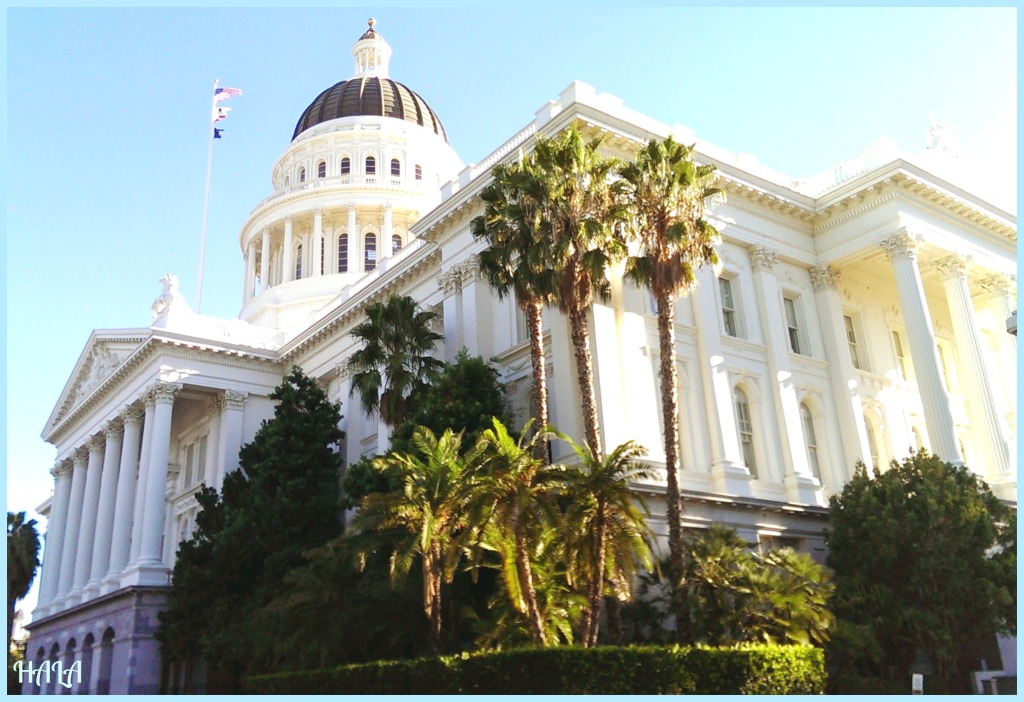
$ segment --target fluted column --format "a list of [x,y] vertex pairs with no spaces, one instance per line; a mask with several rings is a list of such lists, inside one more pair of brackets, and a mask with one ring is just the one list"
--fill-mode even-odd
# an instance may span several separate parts
[[174,397],[181,388],[181,384],[161,383],[154,388],[155,407],[153,427],[153,438],[150,450],[149,468],[146,483],[144,518],[139,566],[162,566],[161,538],[164,524],[165,499]]
[[223,482],[226,475],[239,467],[239,454],[242,442],[242,438],[244,411],[244,405],[248,393],[225,389],[221,402],[221,419],[218,440],[218,473],[215,487],[219,490],[223,486]]
[[123,439],[120,455],[108,570],[101,585],[101,593],[105,594],[116,589],[119,585],[121,573],[128,564],[132,525],[131,521],[134,511],[142,427],[142,412],[138,407],[130,406],[122,413],[123,427]]
[[917,262],[918,240],[904,230],[879,243],[887,254],[893,268],[917,382],[933,452],[945,461],[962,464],[963,460],[956,436],[949,399],[937,353],[933,327]]
[[256,257],[254,244],[251,240],[246,247],[245,261],[246,265],[245,270],[244,296],[242,301],[247,302],[253,297],[254,289],[255,267],[255,261]]
[[980,437],[985,462],[985,466],[975,466],[974,471],[980,474],[995,477],[1006,473],[1009,469],[1009,452],[992,392],[993,387],[984,358],[966,273],[968,259],[958,255],[952,255],[937,262],[936,267],[942,276],[961,365],[965,371],[967,391],[972,411],[972,425],[975,435]]
[[71,492],[72,474],[72,462],[63,461],[55,465],[51,472],[55,478],[54,496],[51,502],[50,513],[45,539],[44,557],[40,583],[39,607],[42,615],[47,613],[56,596],[62,561],[61,554],[63,546],[67,514]]
[[323,257],[323,210],[319,208],[313,210],[313,222],[311,254],[310,270],[312,276],[321,276],[321,261]]
[[262,232],[261,245],[260,268],[260,291],[264,291],[270,287],[270,234],[269,229],[264,228]]
[[291,217],[284,218],[284,231],[282,255],[282,282],[289,282],[294,280],[295,265],[294,258],[293,221]]
[[700,373],[704,389],[712,462],[710,473],[713,487],[716,491],[747,496],[751,494],[749,483],[751,477],[743,461],[736,424],[732,392],[722,346],[719,322],[720,314],[713,288],[717,283],[714,273],[709,267],[702,266],[698,272],[698,287],[690,296],[696,322]]
[[846,467],[845,477],[849,477],[857,461],[862,461],[872,472],[879,468],[872,465],[862,404],[858,391],[859,381],[852,359],[844,322],[842,305],[837,287],[839,272],[829,266],[820,266],[810,269],[810,276],[816,290],[816,303],[826,354],[831,366],[830,378],[835,399],[837,415]]
[[76,554],[78,550],[78,543],[86,479],[88,451],[85,447],[81,447],[75,452],[72,473],[72,479],[62,546],[60,575],[56,599],[61,601],[57,608],[63,610],[74,583]]
[[[1017,310],[1016,298],[1010,276],[996,274],[983,279],[980,284],[993,298],[999,311],[1000,320],[1002,324]],[[1007,333],[1005,341],[1009,343],[1012,350],[1016,354],[1016,335]]]
[[152,444],[155,406],[154,395],[150,389],[143,393],[141,398],[144,404],[144,420],[139,463],[135,484],[134,502],[132,516],[132,523],[128,568],[138,563],[141,547],[145,502],[146,480],[149,470],[150,448]]
[[86,587],[86,597],[91,598],[99,594],[102,580],[108,569],[110,558],[116,494],[119,472],[120,456],[123,438],[123,426],[118,422],[109,422],[104,428],[105,444],[103,454],[103,462],[101,471],[100,492],[89,582]]
[[810,470],[798,403],[789,360],[789,348],[784,333],[787,327],[782,311],[782,293],[772,269],[777,261],[777,253],[762,246],[755,246],[750,251],[757,302],[767,354],[771,390],[775,411],[776,433],[779,437],[784,469],[783,481],[790,501],[824,505],[824,500],[819,490],[820,484]]
[[79,526],[78,547],[76,554],[74,582],[71,597],[80,600],[85,594],[84,590],[89,578],[98,512],[105,439],[100,435],[94,435],[89,442],[89,453],[81,519]]

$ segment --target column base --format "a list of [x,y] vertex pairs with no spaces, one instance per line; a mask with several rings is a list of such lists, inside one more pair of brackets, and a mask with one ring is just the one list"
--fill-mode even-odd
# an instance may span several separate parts
[[714,463],[711,468],[711,485],[714,491],[722,493],[740,496],[751,497],[752,493],[750,485],[751,476],[747,467],[726,462]]
[[82,601],[83,602],[93,599],[100,594],[100,582],[98,579],[89,582],[86,586],[83,592]]
[[170,569],[162,564],[143,564],[131,565],[122,575],[120,581],[120,586],[141,585],[154,585],[165,586],[170,583]]
[[119,573],[108,573],[104,578],[100,585],[99,595],[104,595],[117,590],[120,588],[121,574]]
[[790,472],[784,479],[784,483],[787,499],[792,502],[815,505],[823,507],[827,506],[822,491],[820,482],[815,478],[811,476],[798,475]]

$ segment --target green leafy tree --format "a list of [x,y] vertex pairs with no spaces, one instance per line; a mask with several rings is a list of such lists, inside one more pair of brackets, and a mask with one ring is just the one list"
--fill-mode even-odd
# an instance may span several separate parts
[[[543,334],[543,307],[554,302],[556,276],[551,264],[547,221],[542,217],[546,180],[537,167],[537,155],[532,153],[515,162],[497,165],[492,170],[493,179],[479,195],[485,204],[485,213],[472,221],[471,227],[474,238],[488,245],[479,255],[481,270],[501,299],[511,293],[526,317],[531,352],[532,390],[532,411],[538,427],[548,426],[548,394]],[[546,441],[536,444],[542,457],[547,455]]]
[[862,464],[840,494],[832,497],[827,543],[829,549],[828,564],[836,573],[836,614],[860,642],[860,658],[852,661],[862,672],[877,677],[906,680],[916,656],[924,652],[931,664],[935,689],[951,693],[962,692],[973,663],[970,645],[997,632],[1016,633],[1016,516],[966,467],[951,465],[924,451],[915,453],[872,479]]
[[[679,468],[679,436],[678,385],[675,334],[675,298],[695,285],[697,269],[701,264],[717,264],[715,247],[720,239],[719,233],[705,218],[706,206],[710,198],[721,192],[713,186],[715,166],[694,163],[692,147],[677,143],[670,137],[663,141],[651,140],[633,162],[624,164],[619,170],[618,188],[626,209],[625,222],[627,237],[636,243],[636,253],[627,258],[625,275],[637,283],[650,289],[656,303],[659,346],[659,380],[661,388],[664,446],[666,461],[666,493],[670,556],[669,573],[674,590],[678,590],[683,564],[678,474]],[[680,613],[683,605],[677,596]]]
[[171,660],[190,659],[198,655],[206,658],[216,678],[233,690],[239,676],[251,667],[249,644],[253,631],[253,613],[280,593],[286,573],[303,562],[303,552],[323,545],[340,533],[339,492],[340,454],[336,451],[343,434],[339,428],[341,407],[329,400],[319,385],[296,366],[270,396],[277,402],[273,419],[264,422],[252,442],[241,448],[240,469],[226,475],[221,493],[206,488],[197,495],[201,508],[193,537],[180,545],[172,579],[173,586],[159,636],[165,652]]
[[563,520],[566,536],[566,559],[574,580],[585,583],[585,606],[582,612],[580,640],[585,647],[597,646],[602,601],[607,590],[615,597],[631,595],[633,580],[643,569],[652,570],[654,566],[650,545],[654,539],[644,519],[649,513],[643,500],[631,488],[631,483],[652,477],[654,472],[638,461],[647,451],[633,440],[620,445],[600,459],[589,446],[581,446],[569,440],[579,460],[579,464],[567,468],[564,488],[568,501]]
[[352,336],[362,341],[364,345],[350,357],[347,367],[352,374],[353,389],[358,393],[363,410],[368,414],[378,411],[383,422],[393,429],[408,420],[412,412],[410,395],[421,390],[438,375],[444,362],[432,356],[436,343],[444,337],[431,329],[436,313],[421,309],[416,301],[408,296],[392,296],[387,301],[367,304],[364,308],[365,320],[351,329]]
[[35,520],[26,520],[26,512],[7,513],[7,610],[8,650],[11,644],[16,602],[27,595],[30,589],[39,565],[38,555],[40,547],[40,542]]

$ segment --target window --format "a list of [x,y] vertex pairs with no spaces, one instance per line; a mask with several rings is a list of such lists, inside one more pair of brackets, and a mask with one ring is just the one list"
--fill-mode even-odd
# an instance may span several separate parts
[[392,254],[397,253],[402,247],[402,240],[400,235],[394,234],[392,237]]
[[754,447],[754,434],[748,400],[743,390],[736,388],[734,392],[737,426],[744,463],[752,475],[756,477],[756,461]]
[[316,248],[320,251],[320,274],[323,275],[325,271],[326,250],[323,239],[318,239]]
[[946,389],[951,392],[953,388],[952,380],[946,358],[945,352],[942,345],[937,343],[936,346],[938,356],[943,374],[946,384]]
[[326,163],[323,161],[319,161],[317,168],[317,177],[322,178],[326,177]]
[[374,156],[368,156],[365,161],[365,173],[368,175],[374,175],[376,172],[376,162]]
[[377,260],[376,241],[376,236],[373,232],[365,235],[364,248],[364,270],[367,272],[375,270]]
[[305,182],[306,178],[306,171],[304,167],[303,167],[299,169],[299,182]]
[[302,244],[298,244],[296,248],[295,261],[295,272],[294,279],[297,280],[301,279],[302,275],[302,257],[303,249]]
[[818,453],[818,443],[816,437],[813,419],[810,409],[806,404],[800,404],[800,412],[807,449],[809,465],[815,477],[821,480],[820,464]]
[[341,175],[346,175],[350,174],[351,170],[351,160],[347,157],[343,157],[340,163],[340,167],[339,171]]
[[791,297],[783,297],[790,350],[794,353],[802,354],[800,339],[800,328],[797,308],[795,299]]
[[872,466],[876,475],[880,474],[882,470],[880,463],[880,452],[876,434],[870,421],[865,421],[865,425],[866,433]]
[[857,370],[865,370],[865,366],[861,358],[861,352],[858,344],[858,340],[854,320],[851,315],[844,315],[843,319],[852,363]]
[[284,186],[287,187],[290,185],[290,181],[289,176],[285,176],[284,181]]
[[392,159],[390,163],[390,172],[393,177],[401,177],[401,167],[399,159]]
[[732,280],[725,277],[719,277],[719,285],[721,298],[723,321],[726,334],[733,337],[739,337],[736,315],[736,308],[732,288]]
[[203,435],[185,446],[182,489],[188,489],[204,481],[206,476],[207,444],[207,435]]
[[896,366],[898,374],[901,379],[907,380],[908,378],[904,353],[900,335],[895,329],[892,333],[893,344],[896,361]]
[[348,273],[348,233],[343,233],[339,236],[338,245],[338,273]]
[[422,167],[418,164],[416,165],[415,166],[415,178],[418,182],[422,180]]

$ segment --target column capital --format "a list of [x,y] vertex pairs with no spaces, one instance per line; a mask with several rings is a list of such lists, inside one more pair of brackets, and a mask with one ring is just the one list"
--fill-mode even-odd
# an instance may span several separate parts
[[749,251],[752,265],[755,270],[762,270],[770,272],[778,260],[777,252],[760,245],[754,245]]
[[222,408],[227,409],[239,410],[243,409],[244,403],[249,393],[232,390],[225,390],[221,402]]
[[117,417],[107,422],[102,426],[101,431],[104,437],[121,437],[124,430],[123,423],[120,417]]
[[58,477],[65,475],[70,475],[73,469],[73,460],[66,459],[56,463],[51,470],[51,475]]
[[290,226],[293,224],[294,218],[292,215],[287,215],[283,217],[283,221],[286,225]]
[[1014,295],[1016,286],[1016,276],[998,273],[989,276],[979,281],[979,285],[987,292],[994,296]]
[[916,253],[920,245],[921,240],[920,236],[913,235],[905,229],[901,229],[893,235],[883,241],[879,242],[879,246],[885,251],[888,257],[892,260],[898,257],[916,257]]
[[144,396],[148,404],[165,403],[172,403],[176,394],[184,387],[179,383],[169,383],[160,381],[156,383],[147,390]]
[[87,444],[89,454],[103,452],[105,445],[105,424],[103,429],[100,432],[89,437]]
[[88,461],[89,447],[86,445],[80,445],[73,450],[72,456],[73,464],[72,469],[76,468],[80,466],[84,467]]
[[457,268],[453,268],[447,272],[441,273],[436,280],[441,291],[447,295],[453,293],[461,284],[461,276]]
[[934,266],[944,280],[952,280],[966,278],[967,267],[971,261],[970,257],[965,256],[958,254],[953,254],[936,262]]
[[314,216],[321,217],[323,216],[323,209],[319,207],[312,209],[312,213]]
[[124,425],[137,424],[141,421],[144,414],[144,410],[137,405],[133,404],[127,406],[121,413],[121,419]]
[[810,278],[815,288],[819,290],[828,289],[835,289],[841,276],[840,272],[828,265],[814,266],[809,271]]

